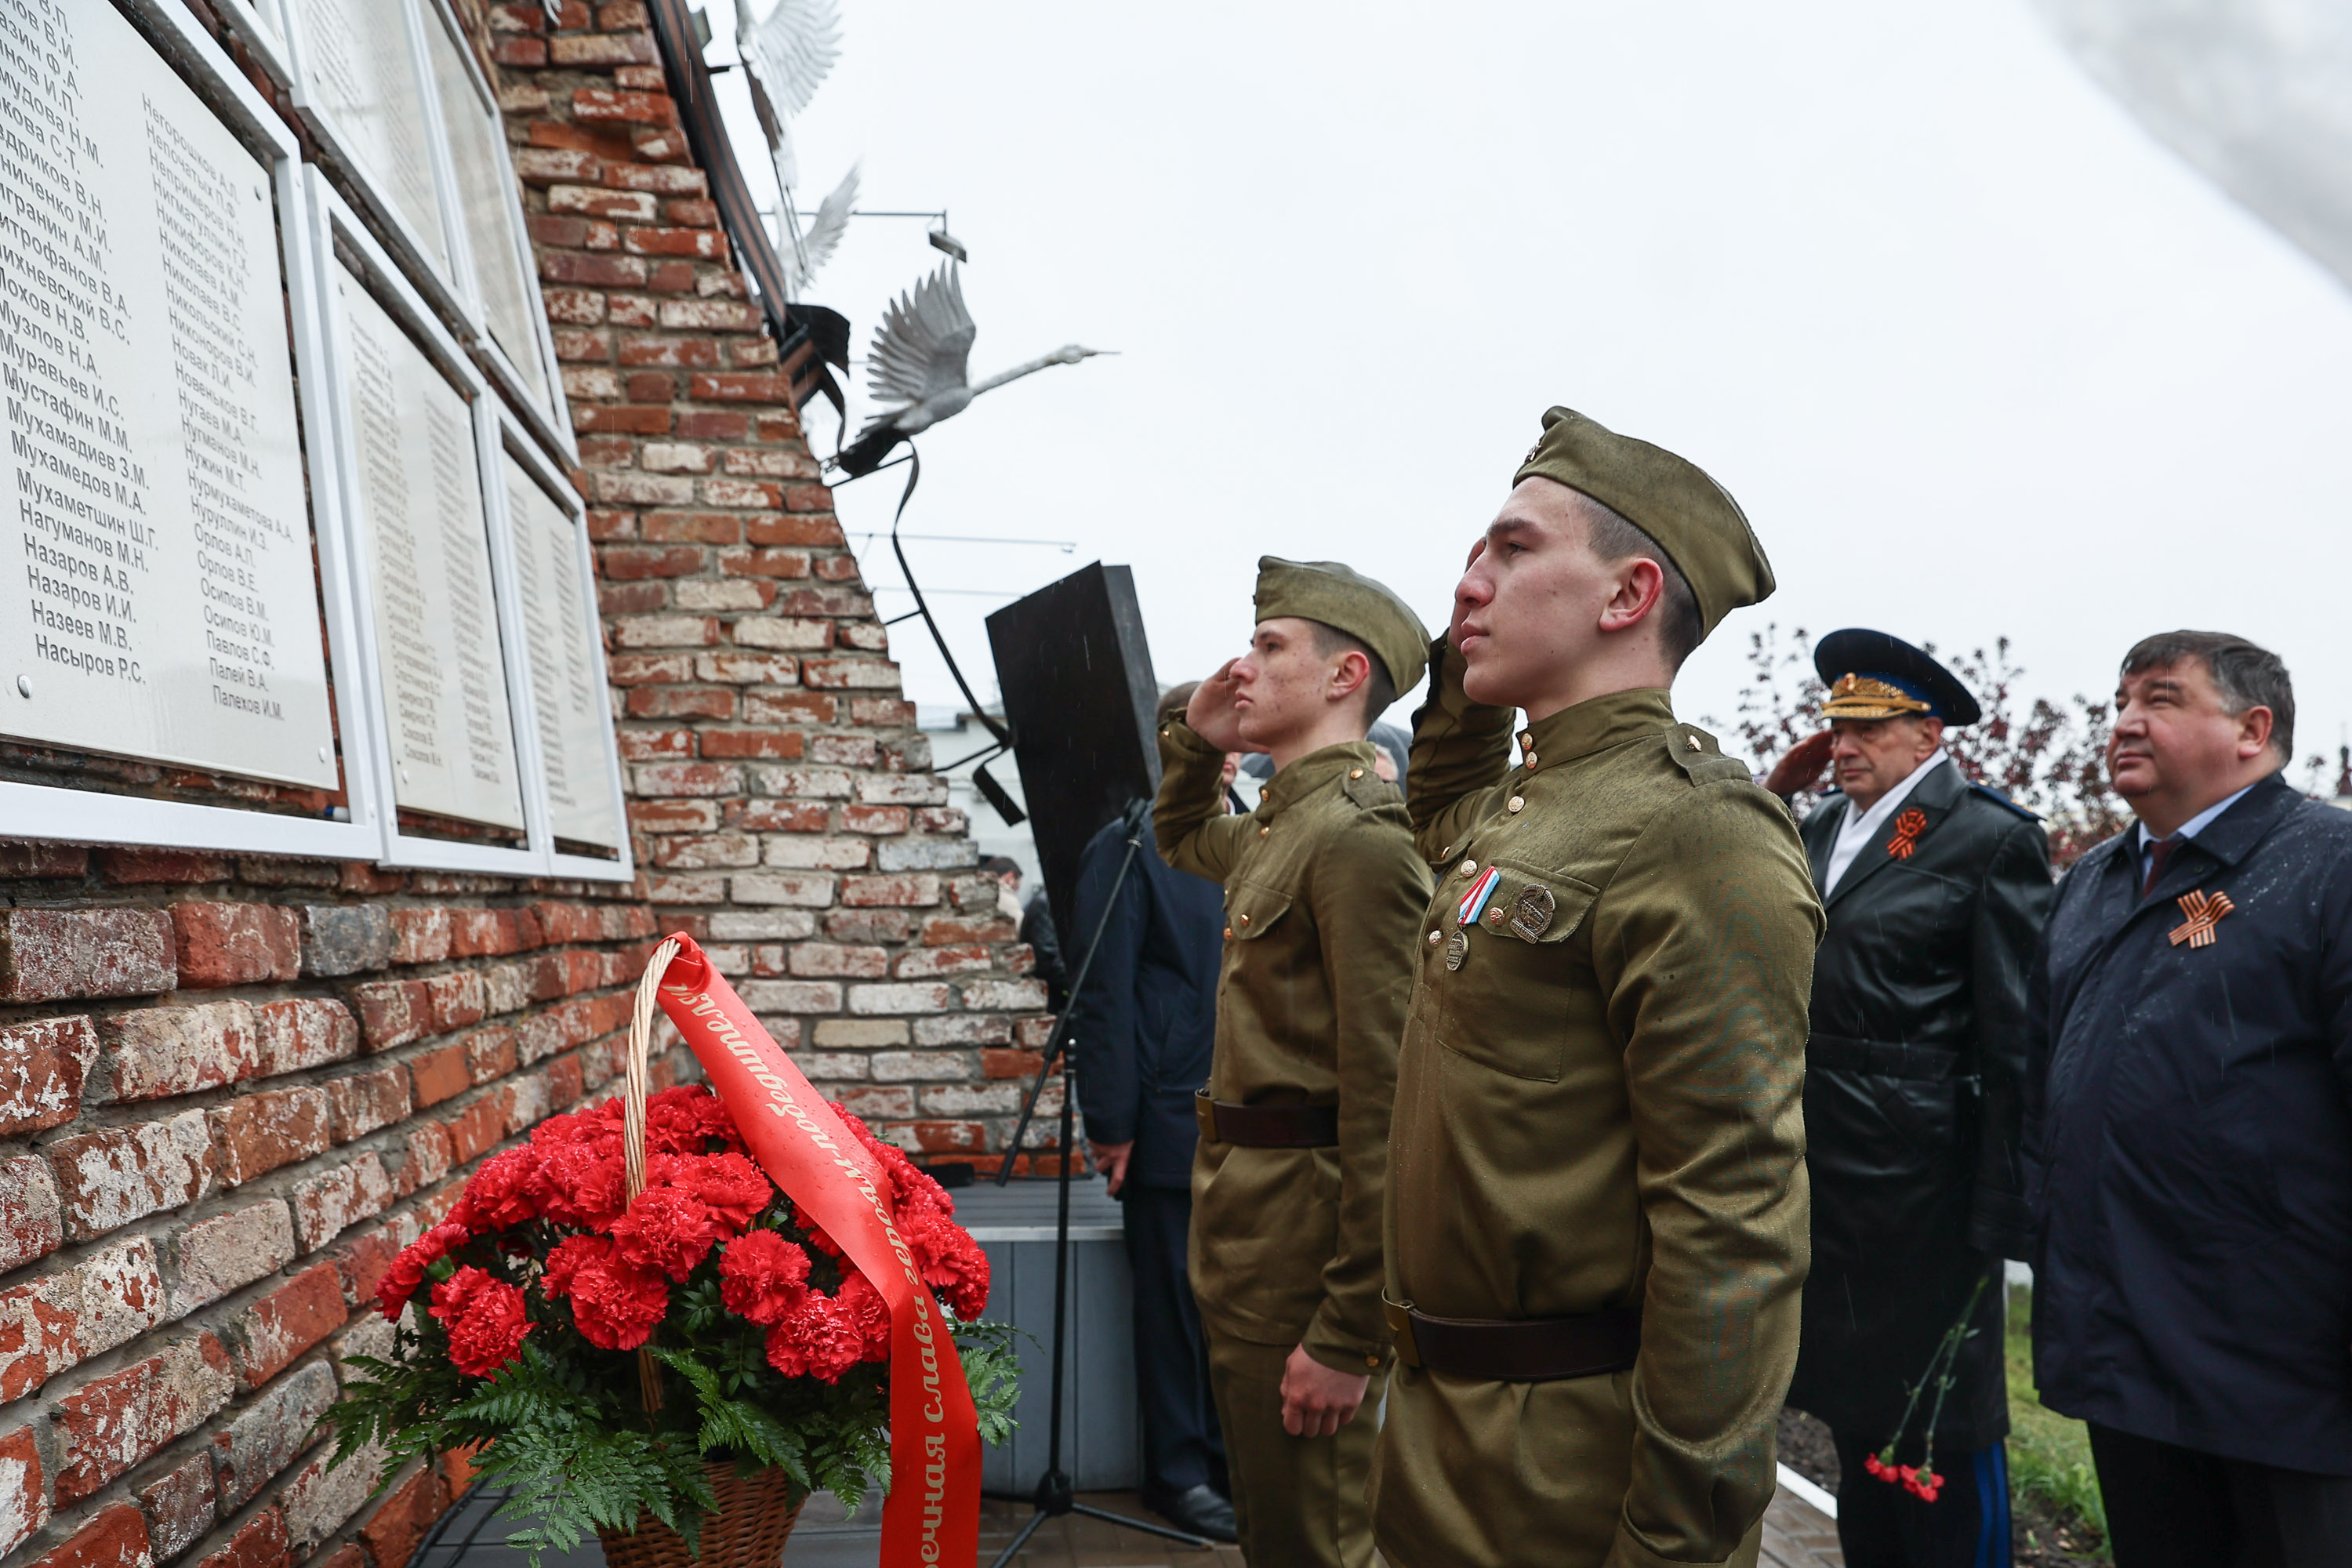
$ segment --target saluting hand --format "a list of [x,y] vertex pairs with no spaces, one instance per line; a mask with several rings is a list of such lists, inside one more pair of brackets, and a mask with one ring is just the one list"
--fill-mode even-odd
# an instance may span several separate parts
[[1301,1345],[1289,1353],[1280,1385],[1285,1432],[1294,1436],[1331,1437],[1355,1414],[1365,1397],[1370,1376],[1334,1370],[1310,1356]]
[[1762,786],[1784,799],[1818,785],[1830,763],[1833,739],[1832,731],[1823,731],[1797,742],[1774,763]]
[[1226,752],[1259,752],[1265,749],[1244,742],[1240,735],[1240,717],[1234,705],[1239,686],[1231,674],[1236,660],[1228,660],[1208,678],[1200,682],[1187,707],[1184,722],[1202,740]]

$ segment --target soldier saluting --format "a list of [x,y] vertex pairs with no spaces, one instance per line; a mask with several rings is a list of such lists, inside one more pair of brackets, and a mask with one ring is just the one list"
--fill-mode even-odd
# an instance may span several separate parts
[[[1244,1555],[1259,1568],[1369,1568],[1373,1551],[1365,1485],[1390,1348],[1380,1300],[1381,1198],[1397,1047],[1429,871],[1414,849],[1400,793],[1378,778],[1370,722],[1422,673],[1428,637],[1412,611],[1388,589],[1337,563],[1292,562],[1262,558],[1251,650],[1201,684],[1183,716],[1160,730],[1163,778],[1154,814],[1159,847],[1171,866],[1223,883],[1226,922],[1210,1085],[1196,1099],[1201,1131],[1193,1166],[1190,1272],[1209,1344],[1209,1362]],[[1266,751],[1277,768],[1249,816],[1223,816],[1221,768],[1227,751]]]
[[[1831,730],[1799,743],[1779,761],[1764,787],[1785,796],[1812,784],[1827,762],[1838,788],[1801,829],[1829,925],[1814,970],[1805,1110],[1813,1205],[1813,1259],[1791,1401],[1830,1426],[1841,1461],[1838,1533],[1853,1568],[2004,1568],[2011,1562],[2001,1257],[2027,1257],[2031,1233],[2021,1176],[2028,973],[2053,896],[2047,837],[2032,815],[1964,776],[1942,745],[1946,730],[1979,721],[1978,700],[1931,655],[1884,633],[1853,627],[1824,637],[1815,649]],[[1884,1485],[1869,1459],[1917,1468],[1932,1426],[1935,1481]],[[1965,1312],[1976,1332],[1949,1348],[1948,1389],[1928,1375],[1943,1340]]]
[[[1757,1561],[1762,1515],[1774,1489],[1774,1424],[1795,1358],[1809,1222],[1800,1100],[1811,961],[1822,920],[1790,816],[1704,732],[1676,721],[1667,689],[1683,659],[1726,614],[1771,593],[1770,568],[1738,506],[1707,475],[1678,457],[1557,407],[1456,588],[1454,622],[1412,746],[1409,807],[1421,849],[1440,865],[1438,895],[1424,913],[1399,1070],[1387,1205],[1388,1291],[1399,1359],[1375,1468],[1377,1544],[1393,1568],[1583,1568]],[[1508,760],[1516,708],[1529,713],[1517,769]]]

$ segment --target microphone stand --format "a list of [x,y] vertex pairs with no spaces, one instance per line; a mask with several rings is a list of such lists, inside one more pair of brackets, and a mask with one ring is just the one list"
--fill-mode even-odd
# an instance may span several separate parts
[[[1175,1528],[1097,1509],[1075,1500],[1073,1479],[1064,1470],[1062,1461],[1070,1242],[1069,1237],[1074,1105],[1066,1073],[1059,1124],[1059,1161],[1048,1464],[1032,1495],[988,1494],[1003,1500],[1028,1501],[1036,1511],[992,1563],[992,1568],[1004,1568],[1047,1520],[1075,1513],[1207,1550],[1213,1542]],[[1068,995],[1049,1041],[1036,1079],[1024,1102],[996,1184],[1006,1185],[1037,1102],[1055,1064],[1067,1051],[1072,1026],[1072,1005],[1087,979],[1110,918],[1140,847],[1141,818],[1130,812],[1125,856],[1069,988]]]

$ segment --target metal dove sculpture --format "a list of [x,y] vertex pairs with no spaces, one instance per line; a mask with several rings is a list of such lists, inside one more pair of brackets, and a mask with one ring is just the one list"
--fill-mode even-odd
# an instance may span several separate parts
[[969,380],[968,359],[977,331],[961,298],[959,270],[950,262],[889,305],[869,347],[869,381],[874,399],[884,406],[861,430],[856,441],[825,465],[855,478],[872,471],[896,445],[964,410],[980,395],[1055,364],[1073,364],[1105,352],[1072,343],[975,383]]
[[839,20],[834,0],[780,0],[763,21],[754,21],[750,0],[735,0],[738,48],[749,74],[753,107],[769,147],[781,194],[778,241],[788,280],[787,294],[794,297],[839,246],[857,195],[858,172],[856,166],[823,202],[809,231],[802,233],[794,192],[801,181],[789,121],[806,107],[839,57]]

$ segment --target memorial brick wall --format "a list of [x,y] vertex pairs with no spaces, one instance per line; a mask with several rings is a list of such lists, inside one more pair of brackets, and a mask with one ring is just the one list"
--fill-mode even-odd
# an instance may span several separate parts
[[[387,1341],[369,1298],[393,1254],[448,1208],[473,1166],[546,1115],[614,1091],[631,987],[658,931],[695,933],[818,1084],[913,1148],[996,1160],[1043,1032],[1042,995],[917,732],[877,619],[667,99],[641,5],[570,5],[551,32],[536,3],[457,10],[494,76],[577,437],[621,746],[635,882],[387,868],[375,861],[12,838],[0,842],[0,1567],[399,1568],[467,1477],[459,1458],[385,1478],[367,1458],[330,1474],[320,1419],[337,1394],[336,1357]],[[92,755],[71,745],[89,716],[60,710],[54,737],[0,741],[0,779],[280,813],[290,835],[341,800],[290,753],[268,783],[207,766]],[[327,160],[275,81],[206,0],[156,0],[183,9],[224,45],[311,154]],[[174,207],[185,252],[226,266],[236,224],[203,216],[201,185]],[[222,432],[256,426],[228,400],[229,374],[199,389]],[[203,453],[144,479],[202,499]],[[194,320],[171,319],[194,359],[230,352]],[[237,573],[238,550],[140,572]],[[253,638],[213,656],[230,668],[272,668]],[[695,1073],[677,1049],[656,1063],[657,1084]],[[5,0],[12,17],[44,15],[47,0]]]

